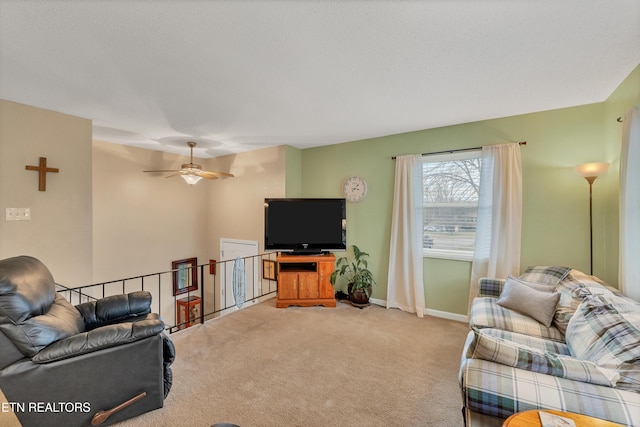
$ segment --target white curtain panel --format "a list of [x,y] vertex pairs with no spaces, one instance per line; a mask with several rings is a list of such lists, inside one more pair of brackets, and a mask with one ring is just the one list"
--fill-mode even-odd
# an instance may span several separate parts
[[388,281],[387,292],[387,308],[397,308],[423,317],[425,305],[423,275],[422,237],[423,231],[423,196],[422,159],[421,155],[397,156],[396,163],[395,180],[391,232]]
[[640,270],[637,265],[640,255],[640,166],[640,115],[640,103],[626,113],[623,119],[623,131],[621,148],[620,173],[620,195],[619,200],[620,206],[619,231],[620,235],[619,240],[619,289],[626,295],[640,302]]
[[519,275],[520,266],[522,213],[522,178],[520,148],[519,143],[511,143],[483,147],[482,156],[478,214],[475,247],[472,268],[469,297],[469,308],[473,298],[477,297],[478,281],[482,277],[505,278],[508,274]]

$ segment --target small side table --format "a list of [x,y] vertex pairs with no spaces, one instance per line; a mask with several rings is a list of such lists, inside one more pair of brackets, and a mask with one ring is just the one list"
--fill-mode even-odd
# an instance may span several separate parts
[[201,298],[196,296],[191,296],[176,300],[176,324],[180,330],[192,326],[193,324],[200,323],[201,308]]
[[[584,415],[554,410],[542,410],[545,412],[571,419],[575,422],[577,427],[624,427],[622,425],[608,421]],[[504,421],[502,427],[540,427],[542,426],[538,412],[540,410],[529,410],[527,411],[519,412],[512,415]]]

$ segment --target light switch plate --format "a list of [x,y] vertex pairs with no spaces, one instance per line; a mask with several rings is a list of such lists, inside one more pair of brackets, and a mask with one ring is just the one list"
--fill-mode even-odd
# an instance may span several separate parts
[[30,212],[30,208],[5,208],[5,218],[7,221],[30,220],[31,218]]

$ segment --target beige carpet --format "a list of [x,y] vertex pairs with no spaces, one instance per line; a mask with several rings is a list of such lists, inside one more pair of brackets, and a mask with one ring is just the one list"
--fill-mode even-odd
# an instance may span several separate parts
[[221,422],[235,423],[242,427],[265,426],[462,426],[461,395],[457,382],[459,361],[468,326],[464,323],[429,317],[420,319],[414,315],[373,305],[360,310],[340,301],[335,309],[319,307],[276,309],[275,298],[201,325],[194,326],[172,336],[177,349],[177,358],[173,366],[174,384],[163,408],[118,424],[122,426],[177,426],[204,427]]

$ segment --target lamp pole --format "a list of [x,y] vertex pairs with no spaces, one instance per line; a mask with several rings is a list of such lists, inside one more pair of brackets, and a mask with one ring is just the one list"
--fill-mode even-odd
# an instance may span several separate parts
[[592,189],[593,183],[597,177],[593,176],[591,177],[585,177],[589,184],[589,211],[590,233],[590,275],[593,275],[593,224],[592,201]]
[[606,172],[609,167],[609,163],[586,163],[574,167],[577,173],[585,178],[589,184],[589,203],[590,243],[590,275],[593,275],[593,223],[592,200],[592,189],[593,183],[598,176]]

